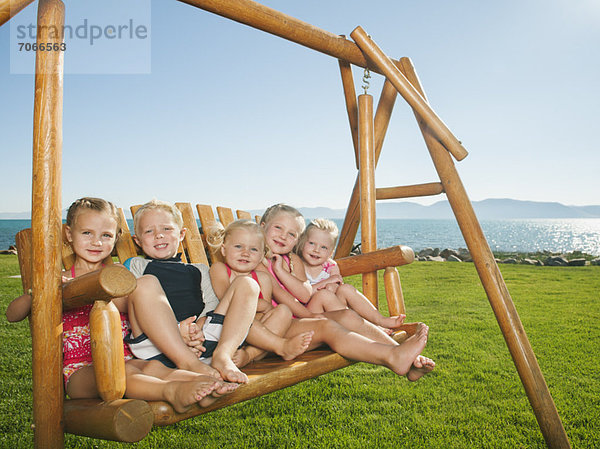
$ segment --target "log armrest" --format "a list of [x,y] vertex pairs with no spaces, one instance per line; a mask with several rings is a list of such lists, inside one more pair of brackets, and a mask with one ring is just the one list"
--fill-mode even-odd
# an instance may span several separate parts
[[371,272],[388,267],[395,267],[408,264],[414,262],[414,251],[408,246],[399,245],[359,255],[341,258],[336,260],[342,276],[349,276],[357,274]]
[[136,280],[132,273],[127,270],[124,266],[118,265],[109,265],[101,269],[78,277],[63,285],[63,310],[68,310],[88,304],[92,304],[96,300],[108,301],[114,298],[126,296],[133,292],[136,287]]

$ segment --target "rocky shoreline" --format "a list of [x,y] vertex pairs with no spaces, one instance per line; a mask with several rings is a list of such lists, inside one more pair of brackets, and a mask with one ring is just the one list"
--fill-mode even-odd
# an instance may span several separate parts
[[[600,265],[600,257],[587,254],[580,251],[576,251],[565,253],[555,253],[548,251],[528,253],[494,253],[495,259],[497,263],[508,264],[517,264],[541,266],[577,266]],[[452,262],[472,262],[472,258],[467,248],[450,249],[430,248],[426,248],[415,253],[415,261]],[[11,245],[8,250],[0,250],[0,254],[8,254],[17,255],[17,250],[15,246]],[[360,254],[360,245],[356,245],[353,249],[352,254]]]
[[[600,265],[600,258],[580,251],[576,251],[565,253],[555,253],[548,251],[531,253],[494,253],[495,259],[497,263],[510,264],[517,264],[541,266],[575,266]],[[452,249],[427,248],[415,253],[415,261],[454,262],[472,262],[472,258],[467,248]]]

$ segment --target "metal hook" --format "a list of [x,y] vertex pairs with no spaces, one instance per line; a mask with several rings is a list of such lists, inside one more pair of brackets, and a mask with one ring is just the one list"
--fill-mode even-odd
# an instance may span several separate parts
[[364,94],[367,94],[367,91],[370,86],[370,82],[368,81],[371,77],[369,68],[365,68],[363,78],[362,80],[363,82],[362,88],[364,89]]

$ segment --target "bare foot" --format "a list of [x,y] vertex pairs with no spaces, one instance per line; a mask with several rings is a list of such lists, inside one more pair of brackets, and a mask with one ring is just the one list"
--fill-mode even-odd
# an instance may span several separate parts
[[418,355],[421,353],[427,342],[429,327],[423,323],[419,323],[416,333],[401,344],[397,346],[393,347],[391,355],[387,365],[395,373],[403,376],[408,374],[409,371]]
[[418,380],[426,374],[432,371],[435,367],[435,362],[431,359],[425,356],[419,355],[415,360],[408,373],[406,377],[408,380],[413,382]]
[[236,351],[232,358],[233,363],[239,368],[246,366],[246,365],[252,361],[251,357],[247,350],[245,348],[241,348],[237,350]]
[[222,377],[218,370],[205,363],[200,360],[196,360],[191,366],[187,367],[181,367],[179,368],[184,369],[203,375],[211,376],[217,379],[222,379]]
[[219,357],[215,350],[215,354],[213,355],[211,364],[220,374],[223,380],[230,382],[239,383],[248,383],[248,378],[235,364],[231,358],[227,357]]
[[392,330],[398,327],[403,324],[406,317],[406,315],[402,314],[398,316],[388,317],[382,317],[377,325],[378,324],[383,327]]
[[290,338],[286,338],[281,351],[278,351],[277,354],[281,356],[285,360],[291,360],[295,358],[306,351],[311,343],[314,331],[307,331]]
[[203,400],[213,392],[220,382],[216,381],[209,382],[199,381],[172,381],[165,387],[165,397],[168,401],[178,413],[183,413],[188,410],[190,406]]
[[202,399],[198,404],[202,407],[206,407],[210,405],[220,398],[231,393],[236,390],[240,385],[236,383],[223,382],[219,382],[215,389],[207,396]]

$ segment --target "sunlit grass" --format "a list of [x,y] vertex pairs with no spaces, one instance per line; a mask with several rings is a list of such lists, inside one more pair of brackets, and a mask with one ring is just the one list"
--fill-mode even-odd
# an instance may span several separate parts
[[[426,321],[432,330],[425,354],[437,360],[437,369],[418,383],[409,383],[381,367],[359,364],[248,402],[202,416],[165,428],[157,428],[135,447],[270,448],[405,448],[542,448],[546,446],[490,306],[472,264],[419,262],[401,268],[400,273],[409,321]],[[600,380],[598,358],[600,351],[600,267],[548,267],[501,265],[501,269],[574,448],[600,448]],[[0,380],[2,395],[0,406],[0,447],[32,447],[30,340],[27,322],[12,324],[0,320]],[[2,310],[20,291],[20,281],[6,276],[19,273],[15,256],[0,256],[0,289]],[[120,447],[125,445],[66,435],[66,447]]]

